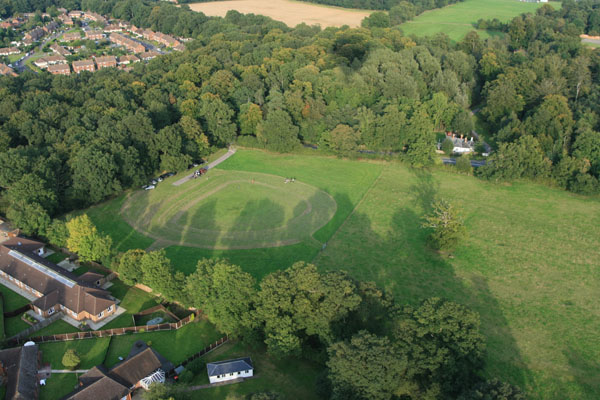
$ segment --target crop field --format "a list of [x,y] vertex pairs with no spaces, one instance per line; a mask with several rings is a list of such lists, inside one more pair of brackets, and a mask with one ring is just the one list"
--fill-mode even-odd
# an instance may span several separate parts
[[200,3],[193,3],[189,5],[192,10],[201,12],[209,16],[217,16],[224,17],[228,11],[235,10],[244,14],[254,14],[267,16],[284,23],[291,27],[304,23],[311,25],[321,25],[323,28],[333,26],[337,27],[345,25],[352,27],[358,27],[363,19],[368,16],[373,11],[326,6],[296,1],[284,0],[230,0],[226,1],[220,1]]
[[[170,244],[165,250],[176,268],[187,273],[192,272],[198,259],[204,257],[225,257],[259,278],[274,270],[286,267],[299,260],[312,261],[322,270],[346,270],[358,279],[374,281],[391,293],[401,303],[416,303],[427,297],[440,296],[465,304],[481,314],[483,332],[487,339],[487,374],[521,385],[533,399],[597,399],[600,395],[600,339],[596,334],[600,329],[600,307],[597,295],[600,290],[600,201],[529,183],[495,184],[441,170],[426,172],[413,171],[397,163],[353,161],[306,155],[276,155],[256,150],[239,150],[235,155],[208,174],[208,181],[191,181],[177,188],[163,181],[153,193],[142,193],[155,201],[158,211],[170,192],[174,203],[187,198],[185,191],[193,191],[189,198],[198,199],[213,178],[239,180],[242,175],[269,183],[273,176],[279,176],[274,182],[290,190],[306,184],[314,194],[321,190],[335,200],[335,213],[304,232],[312,231],[325,224],[309,237],[298,235],[298,243],[286,246],[220,250]],[[227,232],[238,218],[259,229],[270,229],[277,223],[293,220],[302,211],[294,211],[308,194],[291,195],[289,203],[275,189],[266,191],[263,185],[250,195],[251,182],[242,187],[228,186],[233,192],[219,191],[213,195],[225,204],[206,209],[221,217],[201,216],[192,224],[220,226]],[[418,226],[436,195],[463,205],[470,238],[450,259],[427,249],[425,231]],[[114,214],[127,206],[127,198],[121,197],[87,211],[101,230],[126,243],[120,249],[153,242]],[[276,219],[255,208],[257,218],[244,214],[247,202],[260,202],[271,195],[274,203],[282,203]],[[201,210],[211,197],[206,197],[193,206]],[[298,182],[285,184],[282,178],[294,176]],[[149,205],[137,200],[136,207],[144,209]],[[270,202],[266,210],[274,211]]]
[[[469,32],[475,29],[474,24],[480,19],[491,19],[496,18],[503,22],[509,21],[516,16],[525,13],[533,13],[545,3],[527,3],[516,0],[467,0],[438,9],[427,11],[400,26],[406,35],[427,36],[445,32],[453,41],[459,41]],[[477,30],[480,37],[485,38],[490,36],[489,31]],[[561,4],[557,2],[546,3],[551,5],[554,9],[560,8]]]

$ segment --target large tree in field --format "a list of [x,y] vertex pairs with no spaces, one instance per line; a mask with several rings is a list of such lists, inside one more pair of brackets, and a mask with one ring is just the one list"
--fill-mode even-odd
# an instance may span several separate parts
[[196,271],[186,278],[186,292],[188,300],[195,307],[203,310],[210,320],[224,333],[235,336],[243,335],[252,325],[251,312],[256,295],[255,280],[251,275],[245,272],[238,266],[230,264],[223,260],[215,260],[203,259],[198,262]]
[[182,289],[184,278],[182,272],[175,272],[170,261],[166,256],[165,252],[162,248],[161,250],[149,252],[142,256],[140,262],[140,267],[143,273],[143,283],[147,285],[162,295],[166,299],[171,301],[183,298]]
[[449,202],[441,199],[436,201],[432,205],[432,212],[425,217],[422,227],[432,229],[430,236],[431,245],[436,249],[449,251],[455,248],[461,242],[467,238],[467,232],[461,212],[460,208]]
[[70,235],[67,240],[67,248],[71,251],[77,253],[81,261],[106,261],[110,255],[112,242],[110,237],[101,235],[87,214],[83,214],[72,219],[65,224]]
[[257,322],[263,327],[269,352],[277,356],[283,356],[300,353],[302,343],[309,337],[313,336],[325,344],[330,343],[334,340],[333,325],[337,322],[343,320],[349,313],[357,308],[361,301],[353,281],[341,272],[332,272],[324,274],[319,274],[314,265],[298,262],[287,270],[274,272],[262,280],[257,298],[256,313]]

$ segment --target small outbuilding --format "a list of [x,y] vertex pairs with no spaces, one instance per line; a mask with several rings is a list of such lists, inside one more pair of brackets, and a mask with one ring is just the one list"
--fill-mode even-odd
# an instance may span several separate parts
[[212,363],[207,363],[207,373],[211,384],[228,381],[241,378],[248,378],[253,376],[253,366],[251,358],[247,357],[237,359],[221,361]]

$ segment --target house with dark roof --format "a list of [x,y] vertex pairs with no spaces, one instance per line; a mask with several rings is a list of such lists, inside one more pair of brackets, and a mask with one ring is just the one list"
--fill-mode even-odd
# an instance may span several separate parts
[[79,387],[73,392],[63,398],[63,400],[114,400],[131,399],[132,393],[139,388],[147,389],[154,383],[164,383],[166,374],[173,369],[174,365],[153,349],[149,347],[142,341],[136,341],[133,346],[127,358],[109,370],[102,365],[98,365],[79,377]]
[[38,381],[37,376],[41,361],[41,352],[38,351],[38,346],[32,342],[28,342],[22,347],[6,349],[0,351],[0,377],[6,385],[6,389],[5,400],[34,400],[38,398]]
[[15,237],[0,243],[0,283],[8,282],[37,297],[32,303],[33,310],[40,316],[47,317],[59,311],[78,321],[87,320],[98,322],[115,313],[117,308],[115,299],[105,290],[98,288],[103,276],[89,271],[80,277],[63,269],[42,257],[44,253],[44,247],[43,243],[20,237]]
[[250,357],[222,361],[211,363],[207,363],[207,371],[210,383],[215,383],[244,378],[248,378],[253,376],[253,365]]

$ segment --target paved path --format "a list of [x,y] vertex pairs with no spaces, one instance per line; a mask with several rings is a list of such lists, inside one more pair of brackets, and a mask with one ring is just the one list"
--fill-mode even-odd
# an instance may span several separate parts
[[86,369],[74,370],[59,370],[53,369],[49,371],[52,373],[86,373],[90,370]]
[[[229,148],[228,152],[214,161],[210,163],[209,163],[207,167],[202,167],[205,168],[210,169],[215,167],[229,158],[234,154],[235,154],[236,150],[235,148]],[[191,173],[191,174],[173,183],[174,186],[179,186],[183,184],[191,179],[193,179],[193,173]]]

